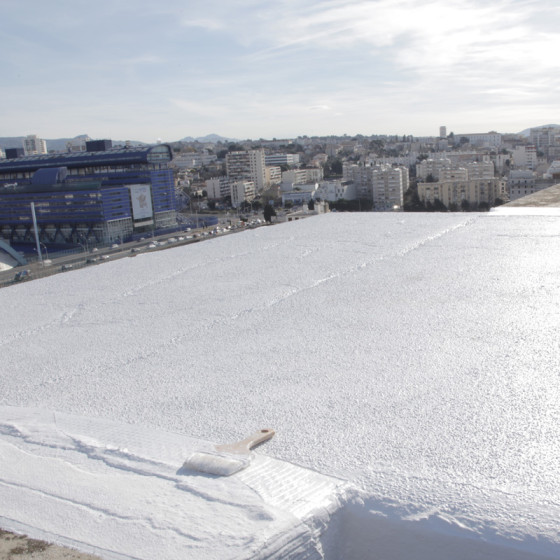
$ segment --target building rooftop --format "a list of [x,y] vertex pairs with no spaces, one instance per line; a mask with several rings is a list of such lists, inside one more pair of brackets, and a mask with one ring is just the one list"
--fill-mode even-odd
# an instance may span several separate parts
[[40,168],[56,167],[82,167],[88,165],[112,165],[120,163],[125,163],[166,162],[170,161],[173,156],[170,146],[163,144],[153,146],[136,147],[124,148],[116,148],[105,151],[77,152],[30,155],[11,159],[0,159],[0,178],[2,174],[36,170]]
[[[407,560],[473,559],[532,560],[560,557],[560,399],[559,355],[560,303],[559,210],[553,215],[503,215],[499,213],[332,213],[109,263],[0,290],[3,380],[0,398],[0,527],[79,548],[106,558],[248,558],[362,559],[373,554]],[[213,451],[213,444],[238,440],[260,428],[274,428],[276,436],[257,450],[249,467],[227,478],[185,471],[182,464],[192,451]]]

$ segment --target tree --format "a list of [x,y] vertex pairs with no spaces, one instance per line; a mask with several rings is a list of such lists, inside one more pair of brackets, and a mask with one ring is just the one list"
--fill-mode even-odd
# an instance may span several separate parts
[[426,210],[419,197],[416,184],[412,184],[407,190],[404,194],[403,207],[403,211],[408,212],[422,212]]
[[271,223],[273,215],[274,216],[276,216],[276,212],[274,208],[268,203],[264,206],[263,212],[264,218],[267,223]]

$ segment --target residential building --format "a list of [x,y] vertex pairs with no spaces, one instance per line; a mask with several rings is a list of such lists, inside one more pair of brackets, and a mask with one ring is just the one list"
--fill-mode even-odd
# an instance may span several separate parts
[[23,144],[24,150],[26,155],[47,154],[47,145],[45,140],[39,138],[35,135],[29,135],[24,139]]
[[448,169],[452,168],[452,161],[448,158],[429,158],[423,160],[416,165],[416,175],[419,180],[426,181],[430,177],[435,180],[439,180],[441,169]]
[[248,181],[253,182],[256,192],[261,192],[266,186],[265,158],[263,149],[258,150],[240,151],[229,152],[226,156],[226,172],[229,179],[234,182],[241,181]]
[[253,181],[240,181],[235,181],[231,183],[231,195],[232,207],[237,208],[241,203],[245,202],[249,202],[255,199],[256,191],[256,187]]
[[510,171],[507,181],[507,188],[510,202],[511,201],[515,200],[536,192],[536,173],[527,169],[514,170],[516,169]]
[[222,199],[226,197],[231,196],[231,182],[227,176],[221,176],[206,180],[206,187],[207,195],[208,199],[215,200]]
[[270,154],[265,156],[265,164],[268,166],[278,166],[282,165],[289,166],[296,166],[300,164],[300,154],[277,153],[275,154]]
[[265,183],[267,187],[281,184],[282,180],[282,172],[281,167],[273,166],[268,166],[268,164],[265,168]]
[[466,138],[471,146],[482,147],[495,148],[501,146],[502,142],[502,135],[499,133],[493,131],[488,133],[462,134],[455,134],[455,143],[458,144],[460,143],[462,138]]
[[201,167],[210,165],[217,161],[217,155],[208,153],[193,153],[182,153],[174,155],[173,163],[173,167],[185,169],[196,169]]
[[522,145],[515,148],[512,153],[512,157],[513,163],[515,167],[528,169],[531,170],[535,170],[537,166],[538,161],[537,154],[537,150],[536,146],[532,145],[528,145],[524,146]]
[[80,137],[69,140],[66,144],[66,152],[83,152],[87,150],[86,143],[91,140],[89,137]]
[[425,203],[434,203],[437,198],[448,208],[459,207],[466,201],[469,205],[477,207],[483,203],[489,206],[493,206],[497,198],[506,198],[505,182],[489,173],[487,162],[477,167],[475,162],[470,166],[441,170],[439,180],[434,182],[418,182],[418,197]]
[[372,179],[372,189],[374,208],[377,210],[386,210],[393,209],[397,207],[402,208],[404,199],[404,192],[408,189],[409,183],[409,175],[408,168],[400,167],[393,167],[388,166],[378,166],[373,170]]
[[402,207],[405,192],[409,185],[409,175],[408,168],[384,164],[369,166],[362,166],[354,164],[345,164],[343,167],[343,179],[351,181],[355,184],[357,198],[368,199],[373,200],[374,206],[376,210],[384,210],[393,209],[395,206]]
[[339,180],[331,180],[327,181],[323,181],[318,185],[313,194],[313,198],[316,198],[330,202],[335,202],[339,200],[355,200],[358,198],[356,185],[351,181]]
[[323,179],[323,167],[313,167],[311,168],[305,168],[293,169],[282,172],[281,181],[283,191],[288,191],[292,190],[294,186],[319,182]]

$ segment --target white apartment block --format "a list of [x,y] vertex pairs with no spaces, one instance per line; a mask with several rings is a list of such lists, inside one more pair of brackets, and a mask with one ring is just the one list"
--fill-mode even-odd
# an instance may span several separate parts
[[343,165],[343,179],[351,181],[355,184],[357,197],[373,200],[374,206],[376,210],[383,210],[392,209],[396,206],[403,207],[404,192],[408,189],[409,183],[409,177],[408,168],[404,167],[397,167],[385,164],[372,166],[361,166],[354,164],[350,165]]
[[236,208],[245,201],[249,202],[255,199],[256,191],[256,187],[253,181],[236,181],[231,183],[231,195],[232,207]]
[[285,165],[292,166],[300,164],[300,154],[276,153],[278,154],[270,154],[265,156],[265,164],[268,166],[276,166]]
[[452,164],[450,158],[439,158],[433,159],[429,158],[423,160],[416,165],[416,174],[418,179],[424,181],[431,175],[433,179],[438,180],[442,169],[452,169]]
[[322,181],[317,187],[313,194],[313,198],[317,198],[331,202],[335,202],[342,199],[347,200],[354,200],[358,199],[356,186],[353,182],[341,180],[332,180],[330,181]]
[[81,138],[76,138],[69,140],[66,144],[66,148],[68,153],[82,152],[86,151],[86,142],[92,140],[88,137],[79,137]]
[[229,179],[227,176],[217,177],[206,180],[206,185],[207,197],[212,200],[219,200],[231,195],[231,187]]
[[209,165],[217,161],[217,155],[205,153],[182,153],[174,156],[171,164],[172,166],[184,169],[194,169]]
[[37,137],[36,135],[29,135],[24,139],[23,144],[24,150],[26,155],[47,154],[47,148],[46,141]]
[[501,146],[502,142],[502,134],[495,132],[491,132],[487,133],[465,134],[455,134],[455,142],[456,144],[460,143],[462,137],[468,138],[470,145],[478,147],[484,147],[495,148]]
[[312,168],[304,168],[288,170],[282,173],[281,183],[283,191],[291,191],[295,187],[293,186],[320,182],[323,178],[323,167],[316,167]]
[[553,127],[544,127],[540,128],[534,128],[530,129],[529,140],[537,149],[546,153],[549,147],[554,146],[558,146],[560,143],[560,129]]
[[265,159],[264,152],[261,148],[260,150],[241,151],[229,152],[226,156],[226,169],[227,175],[231,181],[248,181],[253,182],[257,192],[262,191],[266,185]]
[[402,208],[404,200],[404,192],[408,189],[409,183],[409,173],[407,168],[401,167],[383,166],[379,166],[374,169],[372,180],[373,199],[375,210],[385,210],[392,209],[396,207]]
[[409,167],[416,164],[419,154],[418,152],[412,151],[407,154],[402,156],[392,157],[380,157],[375,155],[371,155],[367,157],[365,161],[365,165],[372,165],[370,166],[385,164],[395,166],[402,166]]
[[537,154],[537,148],[531,145],[529,146],[517,146],[513,151],[512,155],[513,163],[516,167],[529,169],[531,170],[535,170],[537,166],[538,161]]
[[277,185],[281,184],[282,180],[282,172],[280,167],[274,166],[265,166],[265,182],[266,186],[270,186]]

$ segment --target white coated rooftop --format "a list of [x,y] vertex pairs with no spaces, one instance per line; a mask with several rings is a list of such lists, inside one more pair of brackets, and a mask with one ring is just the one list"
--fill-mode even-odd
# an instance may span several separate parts
[[[0,290],[1,391],[0,396],[0,528],[20,530],[113,558],[177,558],[360,558],[439,559],[456,558],[531,559],[560,556],[560,215],[333,213],[86,268]],[[237,475],[220,479],[180,472],[182,461],[191,450],[238,439],[264,426],[276,429],[276,436],[258,450],[251,466]]]

